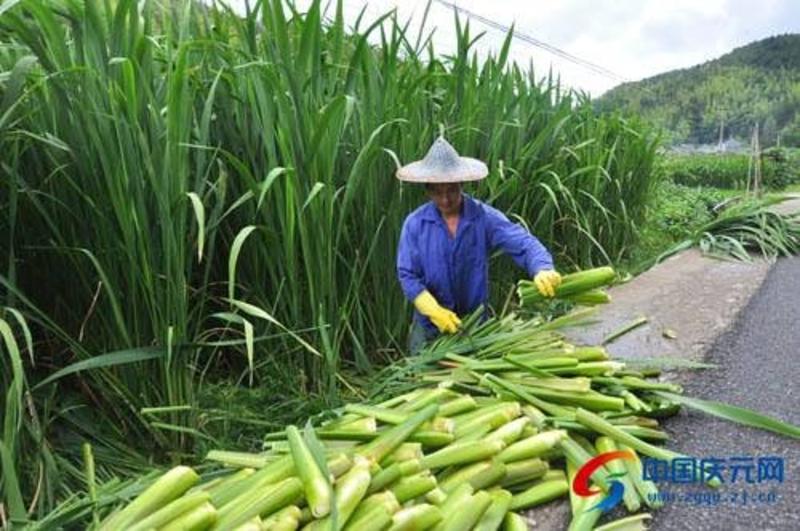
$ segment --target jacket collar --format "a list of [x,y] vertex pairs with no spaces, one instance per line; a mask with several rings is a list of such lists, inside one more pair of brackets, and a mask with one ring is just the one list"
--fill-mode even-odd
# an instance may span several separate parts
[[[462,192],[462,220],[471,220],[479,216],[480,208],[476,200],[469,195]],[[425,206],[422,213],[422,220],[434,222],[442,221],[441,215],[433,202],[429,201]]]

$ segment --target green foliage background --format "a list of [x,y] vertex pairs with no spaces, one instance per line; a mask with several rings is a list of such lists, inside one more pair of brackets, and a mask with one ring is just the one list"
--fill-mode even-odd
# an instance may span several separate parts
[[775,145],[780,137],[781,145],[800,147],[800,35],[788,34],[764,39],[737,49],[717,59],[690,68],[668,72],[637,82],[623,84],[607,92],[595,102],[600,109],[624,109],[637,114],[665,130],[670,143],[692,143],[705,144],[718,142],[722,123],[725,138],[733,137],[749,141],[755,124],[759,124],[762,145]]
[[[24,0],[4,5],[0,20],[0,261],[0,318],[19,345],[7,341],[0,357],[0,384],[11,391],[0,396],[4,427],[2,499],[13,501],[13,519],[43,513],[83,484],[79,443],[94,444],[98,480],[141,471],[151,464],[192,459],[235,423],[263,427],[305,414],[304,407],[337,405],[341,394],[358,392],[352,372],[362,373],[403,351],[410,314],[394,276],[396,242],[403,218],[424,199],[418,186],[401,186],[393,176],[398,163],[422,157],[441,127],[459,152],[486,160],[492,175],[471,191],[525,224],[552,249],[562,270],[609,263],[624,257],[634,246],[651,189],[657,140],[639,120],[597,115],[589,101],[507,61],[510,36],[498,54],[481,63],[473,51],[478,37],[457,18],[457,53],[443,58],[432,49],[429,32],[410,36],[405,23],[388,14],[375,21],[359,19],[352,33],[346,31],[340,1],[326,19],[319,1],[304,15],[278,0],[265,0],[243,18],[220,6],[202,7],[192,2],[93,2]],[[218,383],[230,380],[240,387],[259,387],[260,418],[230,405],[241,395],[214,391]],[[520,273],[504,275],[500,268],[496,279],[509,283]]]
[[[743,190],[747,189],[748,175],[755,175],[754,160],[749,154],[729,153],[709,153],[685,155],[668,153],[659,158],[658,166],[664,177],[675,183],[691,186],[700,186]],[[779,190],[800,182],[800,149],[770,148],[761,153],[761,183],[763,187]]]

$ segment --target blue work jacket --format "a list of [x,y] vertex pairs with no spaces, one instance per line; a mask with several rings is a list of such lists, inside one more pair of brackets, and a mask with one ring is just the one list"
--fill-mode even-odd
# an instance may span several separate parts
[[[489,300],[489,256],[497,248],[508,254],[531,277],[542,270],[553,269],[553,261],[550,253],[538,240],[520,225],[513,223],[500,211],[463,193],[462,210],[455,237],[450,237],[446,223],[433,202],[426,203],[407,216],[402,227],[397,256],[397,273],[403,292],[410,302],[426,288],[441,305],[450,309],[460,316],[464,316]],[[430,320],[415,311],[415,319],[431,333],[438,332]]]

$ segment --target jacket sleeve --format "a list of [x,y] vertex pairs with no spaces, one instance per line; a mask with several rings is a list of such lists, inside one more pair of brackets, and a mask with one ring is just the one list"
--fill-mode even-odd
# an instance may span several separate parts
[[529,276],[532,277],[542,270],[554,269],[553,259],[550,253],[544,245],[521,225],[513,223],[501,212],[494,208],[487,205],[483,205],[487,218],[488,241],[492,250],[499,249],[511,257],[518,266],[526,270]]
[[426,289],[423,283],[423,275],[415,231],[414,228],[415,224],[407,218],[403,225],[397,251],[397,262],[396,266],[398,278],[403,292],[407,299],[412,302],[422,291]]

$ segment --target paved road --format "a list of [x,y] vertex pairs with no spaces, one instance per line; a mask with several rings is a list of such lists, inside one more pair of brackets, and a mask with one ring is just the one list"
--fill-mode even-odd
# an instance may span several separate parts
[[[688,395],[722,401],[755,409],[800,426],[800,258],[780,259],[770,271],[761,288],[744,309],[732,328],[720,337],[708,353],[706,361],[720,365],[718,370],[695,372],[680,378]],[[748,485],[739,478],[735,483],[729,482],[718,490],[722,498],[718,506],[710,507],[674,502],[655,512],[652,530],[718,530],[799,531],[800,525],[800,441],[714,419],[700,413],[686,412],[666,423],[666,429],[674,435],[674,447],[688,455],[723,458],[776,456],[783,459],[785,478],[783,483],[776,482]],[[771,492],[777,497],[775,503],[751,501],[754,494]],[[661,488],[679,492],[675,487],[667,484]],[[742,505],[744,491],[751,499]],[[684,486],[683,492],[695,490]]]

